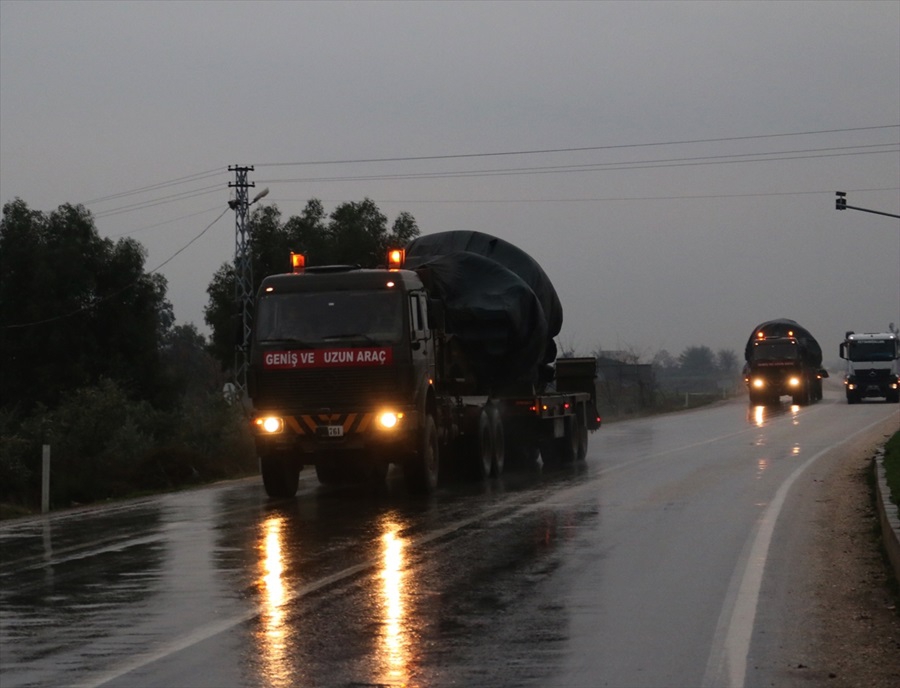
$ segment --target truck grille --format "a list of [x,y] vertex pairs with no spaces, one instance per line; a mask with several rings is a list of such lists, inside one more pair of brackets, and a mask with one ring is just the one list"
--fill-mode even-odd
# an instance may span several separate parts
[[386,403],[401,396],[403,374],[396,368],[379,369],[347,369],[258,372],[254,403],[257,408],[304,409],[330,408],[336,411],[343,408],[357,408]]
[[873,383],[888,379],[891,375],[891,371],[887,369],[858,369],[853,372],[857,380],[861,383]]

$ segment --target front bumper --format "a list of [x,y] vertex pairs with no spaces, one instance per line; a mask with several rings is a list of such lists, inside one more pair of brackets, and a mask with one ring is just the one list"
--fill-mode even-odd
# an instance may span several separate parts
[[352,454],[366,453],[388,458],[413,451],[416,445],[419,418],[416,411],[384,409],[375,411],[315,414],[277,411],[259,411],[251,419],[251,426],[258,453],[262,455],[277,454],[289,454],[309,464],[315,463],[316,456],[322,454]]

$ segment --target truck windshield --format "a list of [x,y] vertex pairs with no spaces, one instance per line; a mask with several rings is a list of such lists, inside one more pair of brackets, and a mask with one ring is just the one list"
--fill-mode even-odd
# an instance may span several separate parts
[[869,361],[891,361],[898,357],[897,352],[897,342],[894,340],[886,340],[871,340],[851,341],[849,345],[849,360],[856,362]]
[[798,357],[798,347],[794,344],[782,343],[760,342],[754,347],[754,359],[757,361],[773,361],[796,360]]
[[303,292],[272,294],[260,299],[255,317],[256,340],[260,342],[294,342],[307,346],[356,340],[368,342],[387,343],[400,341],[403,330],[402,294],[394,291],[335,291],[331,292]]

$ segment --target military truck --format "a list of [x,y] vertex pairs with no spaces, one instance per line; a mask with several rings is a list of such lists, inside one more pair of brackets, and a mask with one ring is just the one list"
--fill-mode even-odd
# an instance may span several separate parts
[[391,250],[385,268],[363,269],[356,266],[305,266],[305,258],[295,255],[293,272],[265,277],[258,292],[253,323],[247,388],[253,407],[252,424],[265,492],[274,498],[295,496],[301,468],[314,465],[320,484],[383,483],[392,465],[400,468],[411,492],[431,493],[446,474],[469,475],[483,480],[501,475],[507,462],[543,465],[584,460],[590,432],[599,428],[594,358],[557,358],[554,340],[562,324],[562,309],[552,284],[536,261],[509,242],[480,232],[464,231],[421,236],[403,249]]
[[816,402],[822,398],[822,379],[828,377],[828,372],[822,366],[822,350],[816,339],[796,321],[789,319],[777,319],[764,322],[755,327],[745,346],[745,357],[744,378],[748,388],[750,403],[755,405],[778,404],[782,396],[791,396],[793,404],[804,405]]

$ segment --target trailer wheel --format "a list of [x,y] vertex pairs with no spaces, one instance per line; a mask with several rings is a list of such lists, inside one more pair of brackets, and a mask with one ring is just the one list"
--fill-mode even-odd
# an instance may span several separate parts
[[560,441],[561,456],[564,463],[570,463],[577,458],[579,449],[579,441],[576,416],[566,417],[564,437]]
[[[505,468],[512,468],[533,469],[537,468],[540,455],[537,439],[532,436],[521,422],[508,418],[504,425],[505,445],[504,450]],[[508,435],[505,430],[509,430]]]
[[265,490],[268,496],[272,498],[286,499],[293,497],[297,494],[300,465],[286,457],[275,455],[260,456],[260,469]]
[[539,445],[542,462],[545,467],[553,467],[571,463],[577,455],[577,435],[574,431],[571,418],[565,418],[564,423],[564,436],[560,438],[542,438]]
[[493,462],[495,438],[492,417],[487,408],[482,408],[479,415],[476,444],[473,463],[473,467],[476,479],[483,479],[491,475]]
[[500,412],[496,407],[492,407],[489,412],[492,443],[491,463],[489,473],[493,477],[497,477],[501,475],[503,471],[505,462],[505,437],[503,424]]
[[586,460],[588,445],[588,431],[586,422],[584,416],[585,409],[580,406],[574,418],[574,424],[573,433],[575,437],[577,445],[575,459],[580,462]]
[[424,426],[420,434],[418,451],[404,463],[404,470],[408,488],[411,492],[421,494],[430,494],[435,490],[438,484],[439,472],[439,455],[438,436],[435,421],[433,415],[428,415],[425,420]]

